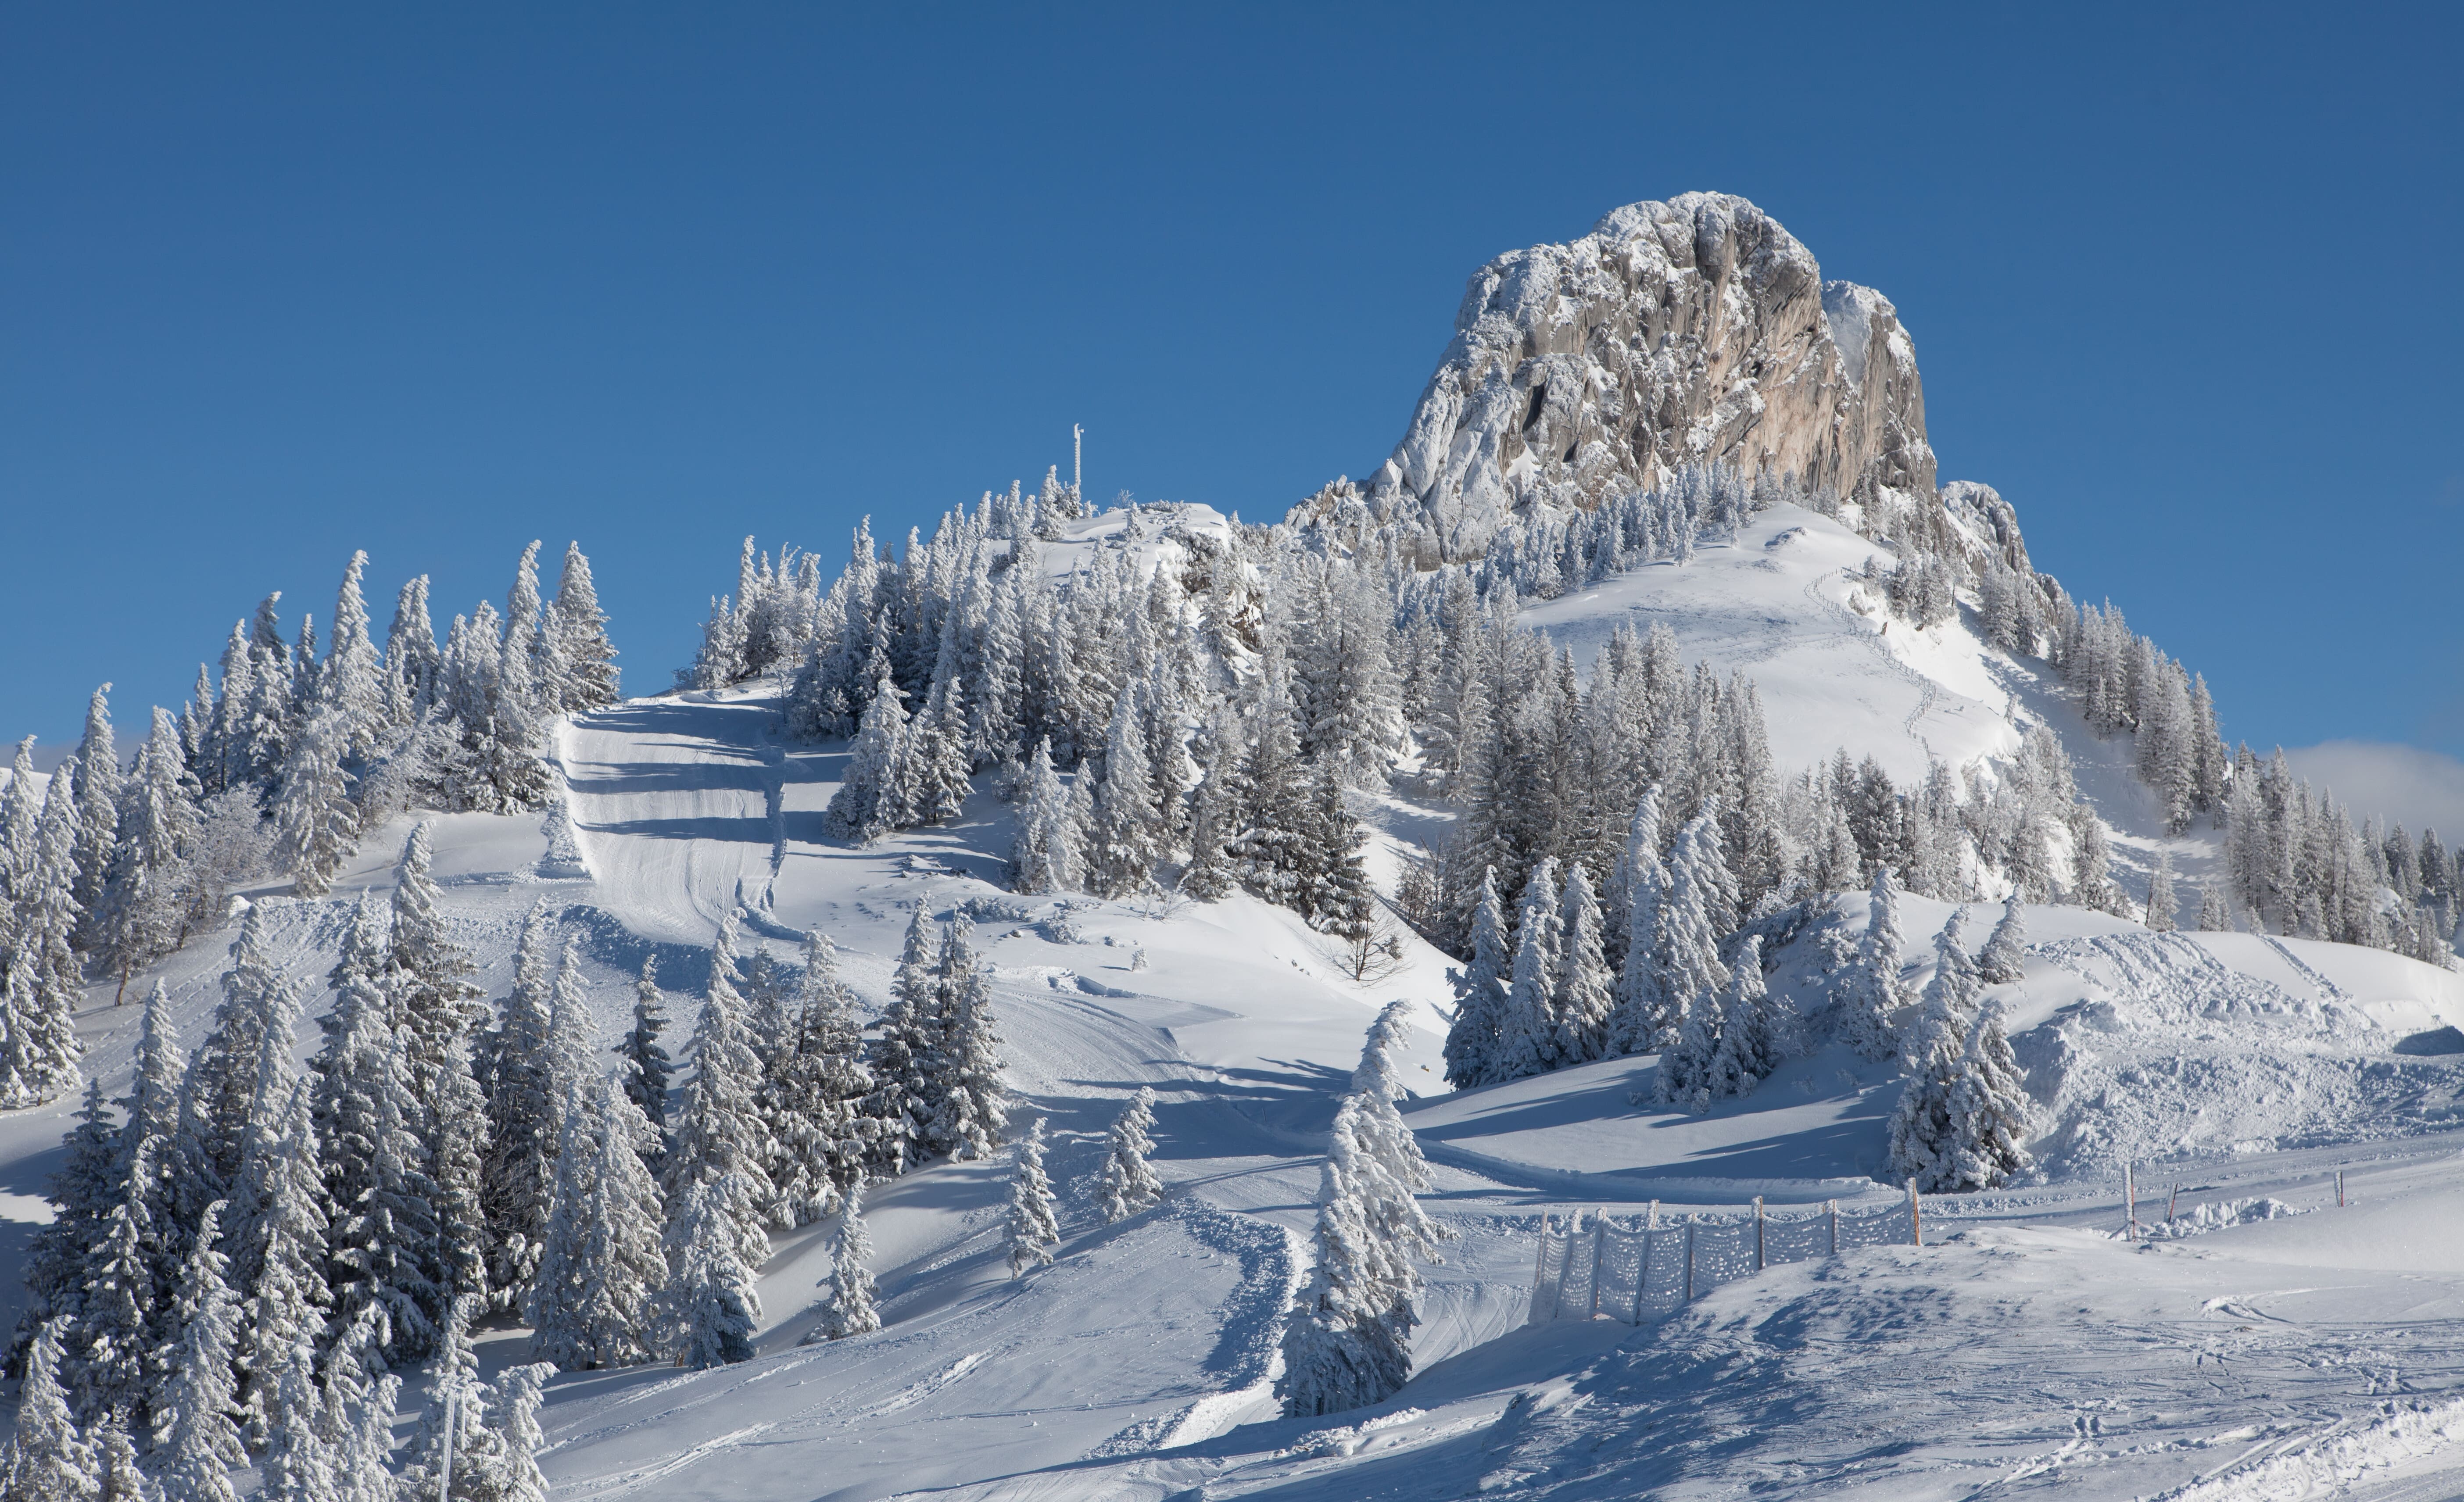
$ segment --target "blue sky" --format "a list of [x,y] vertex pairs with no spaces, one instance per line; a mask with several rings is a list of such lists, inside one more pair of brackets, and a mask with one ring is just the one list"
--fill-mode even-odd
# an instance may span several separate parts
[[1614,205],[1707,187],[1754,198],[1840,275],[1882,288],[1914,332],[1944,477],[1987,480],[2018,505],[2035,557],[2083,598],[2106,597],[2214,684],[2230,734],[2263,744],[2361,739],[2464,752],[2464,620],[2453,585],[2464,515],[2459,427],[2464,122],[2454,11],[1947,8],[1873,22],[1835,8],[896,8],[892,16],[821,6],[154,7],[16,5],[0,22],[0,733],[72,738],[91,686],[114,679],[122,725],[184,695],[197,664],[268,588],[325,620],[344,558],[364,546],[380,626],[405,576],[431,574],[441,619],[503,591],[523,542],[579,537],[593,557],[634,691],[663,687],[747,532],[841,555],[859,513],[889,533],[1067,457],[1070,423],[1088,425],[1089,490],[1213,502],[1257,519],[1385,456],[1447,337],[1465,276],[1501,250],[1576,235]]

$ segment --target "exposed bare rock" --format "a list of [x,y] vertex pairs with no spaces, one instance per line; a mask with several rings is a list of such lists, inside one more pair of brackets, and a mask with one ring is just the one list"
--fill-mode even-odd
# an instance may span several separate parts
[[1457,332],[1401,442],[1369,487],[1381,501],[1417,498],[1445,556],[1473,556],[1509,512],[1537,505],[1593,507],[1616,492],[1658,485],[1678,465],[1716,462],[1783,472],[1861,500],[1881,489],[1931,498],[1935,476],[1913,346],[1890,301],[1869,288],[1822,280],[1815,257],[1774,220],[1742,197],[1695,193],[1617,208],[1577,241],[1508,252],[1473,275],[1457,319]]

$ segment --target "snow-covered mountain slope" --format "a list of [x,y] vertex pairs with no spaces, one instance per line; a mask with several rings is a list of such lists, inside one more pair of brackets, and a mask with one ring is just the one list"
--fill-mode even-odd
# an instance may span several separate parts
[[[1001,1165],[941,1165],[889,1184],[869,1203],[888,1327],[876,1336],[802,1347],[827,1226],[780,1237],[760,1289],[767,1312],[755,1361],[697,1375],[654,1368],[561,1377],[550,1388],[545,1465],[560,1496],[866,1497],[938,1492],[988,1497],[1236,1495],[1625,1495],[1667,1481],[1760,1480],[1812,1497],[1863,1477],[1879,1495],[1961,1494],[1992,1475],[2062,1477],[2094,1495],[2139,1495],[2231,1467],[2437,1463],[2441,1418],[2392,1414],[2389,1369],[2424,1391],[2446,1382],[2463,1286],[2404,1240],[2464,1211],[2435,1166],[2460,1060],[2398,1048],[2464,1015],[2453,977],[2375,952],[2227,936],[2167,940],[2075,909],[2031,910],[2039,950],[2009,1000],[2048,1111],[2054,1159],[2088,1176],[1978,1199],[1950,1246],[1872,1250],[1733,1283],[1660,1328],[1523,1326],[1538,1216],[1581,1209],[1889,1199],[1874,1183],[1890,1074],[1825,1049],[1702,1119],[1632,1106],[1646,1060],[1622,1060],[1456,1096],[1437,1083],[1433,1010],[1410,1064],[1430,1097],[1409,1113],[1439,1175],[1428,1208],[1459,1234],[1431,1278],[1414,1348],[1422,1374],[1393,1402],[1332,1421],[1282,1421],[1266,1389],[1280,1318],[1301,1267],[1325,1124],[1375,1002],[1441,996],[1441,960],[1423,948],[1374,990],[1352,986],[1291,915],[1247,899],[1162,906],[1009,897],[987,880],[1011,835],[1007,809],[982,793],[957,822],[856,850],[819,838],[845,749],[782,743],[762,692],[641,700],[571,722],[560,741],[588,880],[539,880],[546,842],[532,819],[458,815],[436,822],[447,911],[501,993],[519,915],[545,900],[583,939],[603,1045],[617,1034],[640,957],[652,950],[685,1017],[716,916],[740,899],[776,953],[806,925],[825,928],[868,1003],[882,1001],[909,903],[978,912],[1022,1110],[1050,1121],[1066,1237],[1058,1266],[1015,1282],[1000,1260]],[[2113,1133],[2089,1143],[2083,1122],[2129,1123],[2133,1156],[2175,1159],[2198,1204],[2269,1195],[2315,1208],[2333,1162],[2364,1152],[2390,1166],[2356,1184],[2368,1210],[2228,1229],[2139,1255],[2114,1244]],[[1110,1113],[1140,1083],[1156,1088],[1166,1206],[1116,1228],[1097,1223],[1085,1189]],[[349,899],[386,882],[400,826],[373,838],[325,901],[272,901],[285,969],[313,983],[333,960]],[[68,1112],[62,1105],[0,1120],[0,1211],[21,1243]],[[93,1069],[120,1088],[136,1018],[100,992],[81,1020]],[[203,1031],[224,935],[165,965],[187,1037]],[[2165,1078],[2156,1061],[2204,1053],[2245,1074]],[[1773,978],[1815,1006],[1809,939]],[[2018,1339],[2035,1354],[2025,1380],[1992,1360]],[[520,1331],[489,1336],[491,1367],[520,1356]],[[1393,799],[1381,826],[1408,832],[1428,813]],[[1947,911],[1910,898],[1906,926],[1925,932]],[[2241,1087],[2269,1069],[2282,1093]]]
[[1621,491],[1655,488],[1679,465],[1717,463],[1793,474],[1807,487],[1869,496],[1879,488],[1930,497],[1935,475],[1913,345],[1888,299],[1870,289],[1822,278],[1813,254],[1758,207],[1729,194],[1691,193],[1615,209],[1580,239],[1502,254],[1472,276],[1448,347],[1393,456],[1369,482],[1375,496],[1410,495],[1447,556],[1474,555],[1507,514],[1532,504],[1590,507]]

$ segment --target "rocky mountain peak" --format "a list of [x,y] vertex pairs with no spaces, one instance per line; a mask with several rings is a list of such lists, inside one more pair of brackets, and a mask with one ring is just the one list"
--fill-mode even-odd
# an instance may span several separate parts
[[1593,508],[1615,493],[1659,486],[1677,466],[1716,462],[1778,472],[1863,500],[1881,490],[1931,498],[1936,474],[1912,342],[1889,300],[1870,288],[1822,279],[1814,254],[1755,204],[1728,194],[1694,193],[1616,208],[1579,240],[1507,252],[1471,277],[1451,341],[1400,443],[1369,488],[1388,503],[1417,498],[1444,556],[1475,556],[1509,512],[1540,506]]

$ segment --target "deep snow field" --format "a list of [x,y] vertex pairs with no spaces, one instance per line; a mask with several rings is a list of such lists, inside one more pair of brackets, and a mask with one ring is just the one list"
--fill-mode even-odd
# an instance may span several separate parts
[[[886,1329],[804,1347],[828,1224],[776,1239],[758,1359],[704,1374],[656,1368],[566,1376],[550,1384],[544,1466],[560,1498],[878,1498],[1974,1497],[2053,1490],[2090,1498],[2455,1497],[2464,1484],[2464,978],[2381,952],[2246,935],[2164,935],[2076,908],[2030,908],[2027,978],[1996,989],[2040,1110],[2042,1182],[1925,1205],[1930,1246],[1874,1246],[1730,1279],[1659,1324],[1527,1320],[1542,1216],[1738,1215],[1755,1195],[1779,1218],[1900,1203],[1881,1177],[1896,1075],[1826,1046],[1701,1119],[1635,1106],[1651,1060],[1627,1058],[1458,1095],[1440,1080],[1446,957],[1411,939],[1400,973],[1361,988],[1294,915],[1249,900],[1145,905],[1013,897],[999,885],[1010,814],[982,791],[957,822],[850,850],[821,832],[847,748],[781,739],[773,687],[637,700],[563,726],[559,746],[586,877],[549,871],[538,818],[438,817],[436,864],[449,912],[501,995],[522,914],[545,901],[584,944],[603,1047],[624,1029],[641,959],[656,951],[678,1050],[689,1036],[715,924],[733,905],[782,963],[810,926],[835,941],[846,979],[878,1009],[911,908],[972,910],[996,988],[1017,1113],[1048,1118],[1066,1241],[1055,1267],[1013,1282],[1001,1255],[1005,1164],[932,1166],[868,1197]],[[2212,831],[2162,842],[2122,747],[2087,736],[2050,682],[1952,624],[1920,635],[1849,609],[1850,578],[1870,546],[1823,517],[1780,507],[1686,569],[1647,568],[1526,614],[1585,653],[1620,619],[1668,620],[1688,658],[1744,669],[1760,683],[1784,773],[1847,744],[1900,777],[2015,745],[2014,714],[2055,724],[2126,860],[2168,847],[2191,881],[2212,857]],[[1376,1007],[1398,996],[1419,1003],[1411,1121],[1436,1170],[1427,1208],[1459,1235],[1428,1276],[1414,1382],[1391,1403],[1327,1420],[1283,1421],[1269,1391],[1283,1310],[1303,1269],[1323,1134]],[[0,1117],[0,1296],[13,1319],[19,1260],[75,1102]],[[1116,1228],[1100,1224],[1085,1184],[1122,1098],[1154,1087],[1165,1204]],[[273,896],[279,952],[295,977],[322,977],[360,889],[386,887],[407,823],[373,835],[327,899]],[[206,1029],[230,933],[203,938],[163,967],[187,1044]],[[123,1088],[143,987],[120,1009],[100,987],[80,1019],[89,1073]],[[1396,839],[1434,838],[1445,816],[1399,794],[1367,808],[1391,874]],[[1820,1007],[1812,933],[1781,951],[1772,988]],[[1948,907],[1906,898],[1909,953],[1924,956]],[[2136,1164],[2144,1241],[2121,1238],[2123,1163]],[[520,1359],[524,1333],[489,1332],[490,1368]]]

